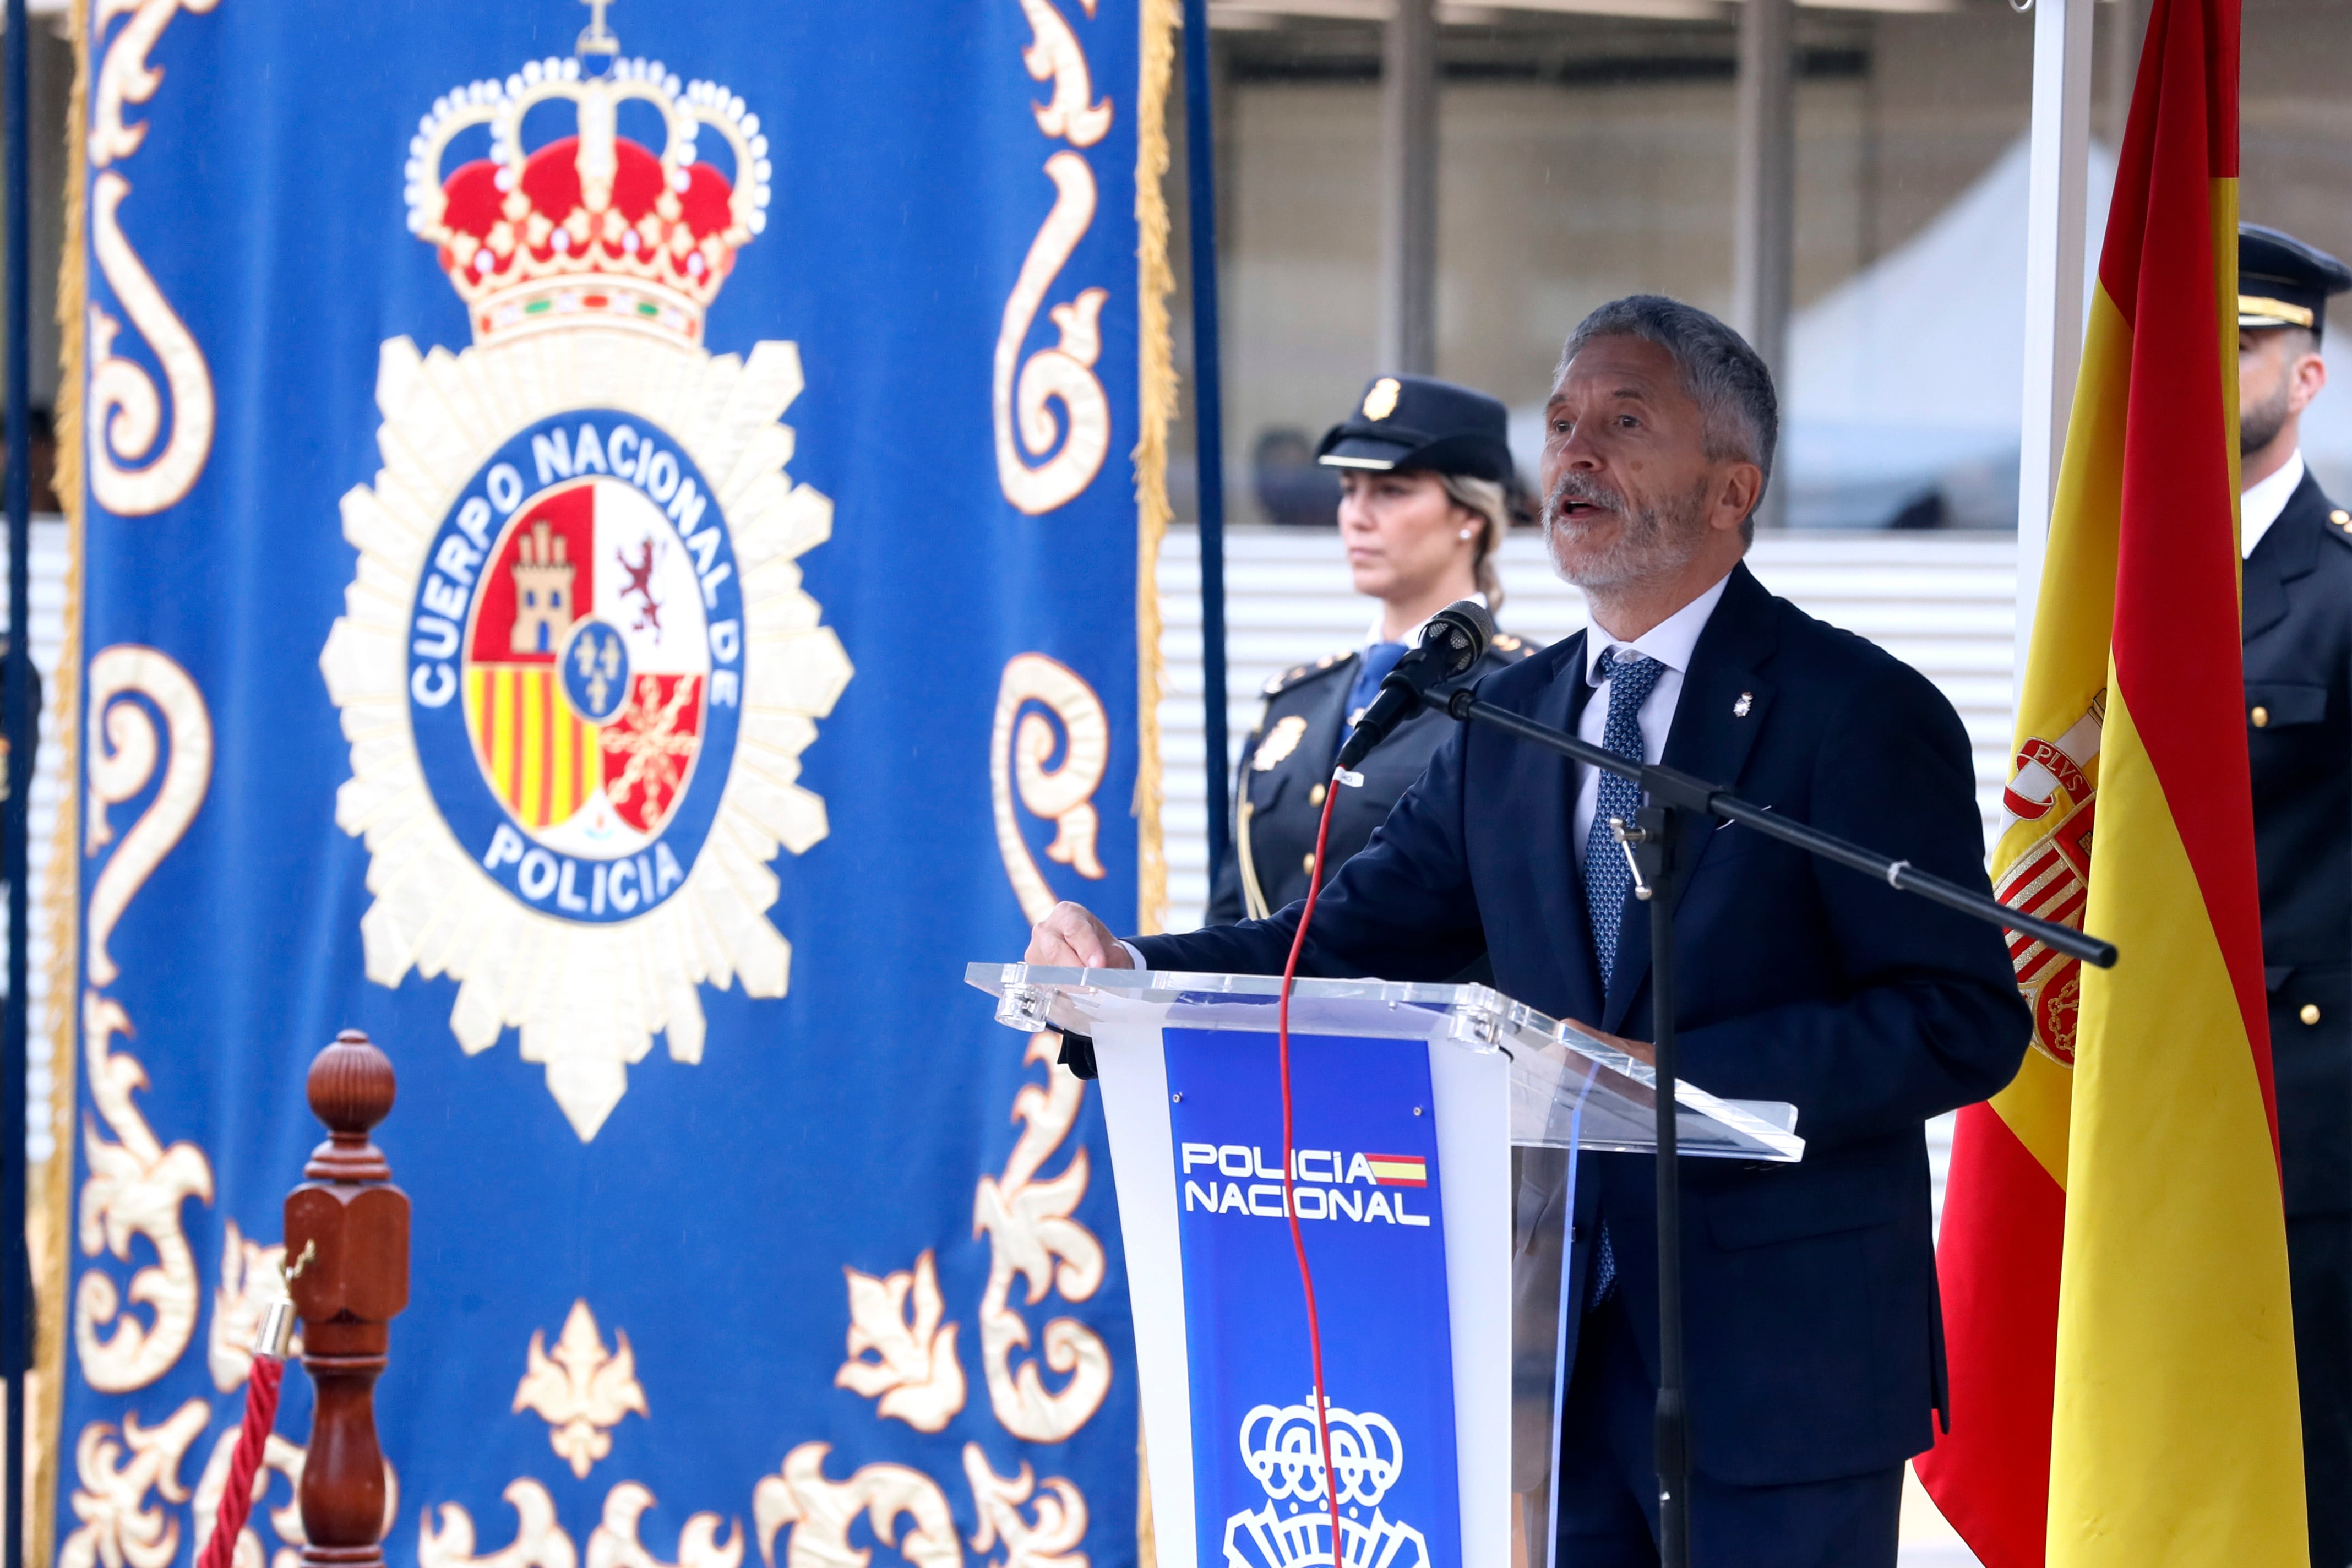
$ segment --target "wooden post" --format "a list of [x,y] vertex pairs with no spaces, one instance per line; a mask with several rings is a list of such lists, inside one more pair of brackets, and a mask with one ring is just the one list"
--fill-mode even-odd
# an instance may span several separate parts
[[302,1321],[304,1366],[313,1381],[316,1395],[307,1458],[299,1489],[304,1568],[382,1568],[386,1500],[385,1469],[373,1418],[373,1388],[387,1362],[389,1321],[407,1305],[410,1208],[408,1197],[390,1183],[390,1166],[368,1134],[393,1109],[396,1084],[391,1062],[362,1032],[346,1029],[314,1059],[306,1083],[310,1106],[331,1132],[304,1168],[308,1180],[286,1199],[284,1229],[289,1291]]

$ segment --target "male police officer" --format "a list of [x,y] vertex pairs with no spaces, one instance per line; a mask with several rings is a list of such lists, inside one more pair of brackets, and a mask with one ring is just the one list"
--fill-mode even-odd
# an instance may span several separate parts
[[2332,504],[2305,467],[2299,446],[2300,415],[2326,382],[2320,349],[2327,298],[2352,288],[2352,268],[2276,229],[2241,225],[2239,323],[2244,670],[2271,1031],[2286,1205],[2313,1564],[2338,1568],[2352,1561],[2352,513]]

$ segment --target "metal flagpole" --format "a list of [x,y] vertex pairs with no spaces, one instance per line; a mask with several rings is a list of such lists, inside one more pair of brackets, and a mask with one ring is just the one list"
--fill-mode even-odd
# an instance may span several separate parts
[[5,1015],[0,1015],[0,1378],[5,1378],[4,1480],[0,1480],[0,1565],[22,1568],[25,1544],[25,1393],[31,1300],[26,1235],[26,1064],[28,964],[27,812],[34,747],[29,621],[29,232],[28,28],[26,0],[5,0],[6,363],[5,492],[9,556],[7,651],[0,686],[7,743],[5,810],[0,813],[0,875],[7,883],[7,963]]
[[1231,840],[1228,759],[1223,537],[1224,511],[1210,48],[1206,0],[1184,0],[1182,12],[1193,351],[1207,853],[1212,879],[1225,858]]
[[[1794,0],[1751,0],[1740,9],[1736,116],[1733,322],[1783,385],[1788,384],[1787,342],[1794,265]],[[1787,486],[1769,486],[1755,514],[1756,524],[1771,530],[1785,526]]]
[[2093,0],[2028,0],[2033,5],[2035,35],[2029,171],[2026,312],[2013,679],[2021,696],[2050,518],[2082,349]]

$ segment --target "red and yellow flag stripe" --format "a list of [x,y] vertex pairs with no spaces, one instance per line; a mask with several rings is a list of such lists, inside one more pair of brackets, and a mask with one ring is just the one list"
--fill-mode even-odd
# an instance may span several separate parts
[[558,676],[551,665],[482,665],[468,668],[465,690],[469,724],[485,773],[496,792],[526,828],[538,829],[562,823],[578,811],[602,782],[596,727],[578,718],[559,689]]
[[1368,1167],[1377,1185],[1426,1186],[1426,1162],[1422,1156],[1367,1154]]
[[2156,0],[2122,153],[2052,526],[2018,723],[2011,825],[1993,855],[2003,892],[2095,798],[2097,828],[2081,918],[2123,954],[2112,972],[2051,965],[2037,949],[2019,953],[2020,978],[2037,1003],[2037,1048],[2007,1090],[1961,1119],[1940,1250],[1952,1384],[1951,1430],[1917,1468],[1940,1506],[1990,1568],[2124,1568],[2156,1563],[2304,1563],[2305,1555],[2300,1445],[2242,708],[2236,531],[2235,291],[2238,7],[2234,0]]

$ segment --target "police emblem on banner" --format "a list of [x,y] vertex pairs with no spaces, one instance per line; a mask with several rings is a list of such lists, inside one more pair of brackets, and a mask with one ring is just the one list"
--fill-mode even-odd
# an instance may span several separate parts
[[[369,978],[396,986],[411,973],[459,982],[450,1027],[467,1053],[491,1048],[510,1026],[581,1139],[593,1140],[658,1033],[674,1060],[696,1062],[703,1050],[702,984],[778,997],[789,984],[789,945],[766,916],[780,890],[770,863],[825,836],[824,802],[797,784],[798,759],[852,673],[792,563],[830,533],[831,502],[787,475],[794,437],[778,420],[803,386],[795,345],[761,342],[743,359],[705,349],[703,321],[740,249],[764,228],[772,163],[757,115],[723,86],[681,80],[657,62],[621,59],[601,77],[552,58],[451,91],[425,114],[406,153],[408,218],[467,305],[474,342],[457,354],[395,338],[383,345],[378,381],[382,470],[342,499],[342,531],[360,561],[320,660],[352,752],[336,817],[371,853],[362,933]],[[522,121],[541,106],[573,111],[575,133],[525,153]],[[623,110],[664,132],[657,148],[619,135]],[[452,145],[488,132],[488,156],[457,162]],[[723,143],[732,178],[700,156],[705,139]]]

